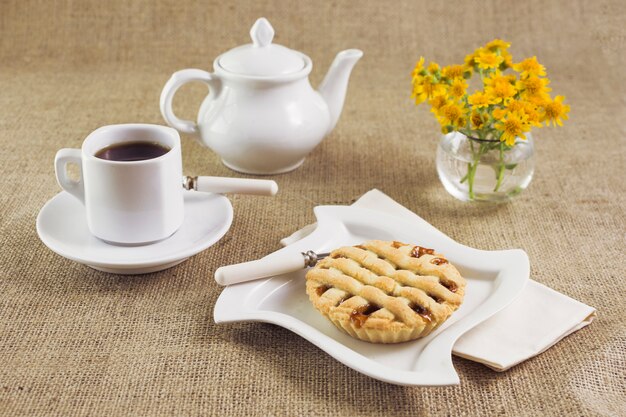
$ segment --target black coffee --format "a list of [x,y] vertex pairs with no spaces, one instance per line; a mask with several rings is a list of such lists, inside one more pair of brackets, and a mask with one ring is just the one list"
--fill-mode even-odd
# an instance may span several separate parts
[[115,144],[104,148],[98,151],[95,155],[98,158],[106,160],[127,162],[134,161],[138,161],[156,158],[163,155],[168,152],[170,148],[160,144],[152,142],[147,142],[140,141],[136,142],[128,142]]

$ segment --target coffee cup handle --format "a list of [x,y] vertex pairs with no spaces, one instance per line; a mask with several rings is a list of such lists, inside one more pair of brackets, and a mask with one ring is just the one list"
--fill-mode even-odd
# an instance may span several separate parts
[[[57,151],[55,158],[55,172],[58,183],[63,189],[78,199],[84,204],[84,185],[82,167],[82,158],[80,149],[72,149],[67,148]],[[71,163],[74,163],[79,167],[80,175],[78,180],[73,179],[68,176],[66,166]]]
[[197,124],[192,121],[179,119],[174,113],[172,107],[172,101],[178,89],[188,82],[197,81],[205,83],[209,87],[209,94],[206,100],[209,101],[216,97],[221,84],[219,79],[215,75],[199,69],[186,69],[175,72],[163,87],[160,99],[160,109],[163,117],[168,125],[183,133],[194,134],[198,134],[199,130]]

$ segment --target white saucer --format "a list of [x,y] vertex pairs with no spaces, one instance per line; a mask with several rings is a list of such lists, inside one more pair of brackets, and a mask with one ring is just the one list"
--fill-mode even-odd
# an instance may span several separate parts
[[138,246],[118,246],[107,243],[93,236],[88,230],[84,207],[77,199],[65,192],[59,193],[45,204],[38,215],[36,224],[39,237],[46,246],[59,255],[102,271],[119,274],[141,274],[159,271],[173,266],[209,247],[218,241],[230,228],[234,216],[230,201],[223,195],[190,191],[184,191],[185,219],[180,229],[169,238],[153,244]]

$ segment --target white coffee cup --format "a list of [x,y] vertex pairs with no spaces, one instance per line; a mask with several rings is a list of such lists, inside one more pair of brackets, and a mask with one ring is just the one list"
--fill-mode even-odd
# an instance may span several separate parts
[[[120,124],[101,127],[90,134],[84,141],[81,149],[60,149],[55,156],[55,170],[58,183],[66,191],[81,201],[85,207],[88,227],[93,235],[107,242],[126,245],[146,244],[167,238],[177,231],[184,219],[183,188],[181,184],[182,172],[182,161],[180,139],[177,131],[169,127],[146,124]],[[128,142],[151,142],[169,148],[168,152],[155,158],[136,161],[117,161],[98,158],[95,153],[107,147]],[[80,167],[80,177],[77,181],[68,176],[67,165],[73,163]]]

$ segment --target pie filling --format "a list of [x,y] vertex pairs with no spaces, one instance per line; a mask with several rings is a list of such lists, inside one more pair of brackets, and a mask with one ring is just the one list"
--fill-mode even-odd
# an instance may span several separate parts
[[432,321],[432,316],[429,310],[428,310],[421,306],[417,304],[411,304],[409,307],[419,315],[428,321]]
[[411,252],[411,256],[417,258],[419,258],[425,254],[433,255],[434,253],[434,249],[430,249],[419,246],[415,246]]
[[361,328],[367,320],[371,314],[381,309],[379,307],[368,303],[357,308],[353,310],[350,314],[350,319],[354,324],[357,328]]

